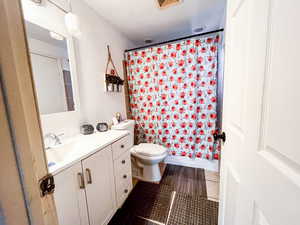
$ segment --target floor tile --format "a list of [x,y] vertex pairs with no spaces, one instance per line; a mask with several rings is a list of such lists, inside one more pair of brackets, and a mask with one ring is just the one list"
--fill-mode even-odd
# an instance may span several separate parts
[[217,225],[218,217],[218,203],[211,201],[207,200],[207,199],[200,196],[193,196],[183,193],[176,193],[176,194],[173,206],[171,210],[170,217],[167,225]]
[[168,214],[171,201],[172,194],[172,190],[169,186],[150,183],[144,182],[139,182],[134,189],[128,198],[124,205],[124,209],[137,216],[157,221],[162,223],[166,222]]

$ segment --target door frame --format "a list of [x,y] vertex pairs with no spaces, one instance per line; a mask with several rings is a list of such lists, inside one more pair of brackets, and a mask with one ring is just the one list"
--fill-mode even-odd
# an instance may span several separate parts
[[[47,175],[48,171],[44,149],[39,113],[37,106],[37,100],[34,87],[29,55],[20,0],[0,0],[0,12],[1,16],[0,25],[0,52],[1,84],[3,95],[3,103],[1,102],[0,115],[4,122],[8,126],[2,126],[2,119],[0,129],[5,135],[1,136],[1,152],[2,150],[2,139],[6,141],[5,151],[11,158],[0,158],[0,165],[4,159],[10,168],[5,168],[1,173],[10,174],[11,178],[15,184],[0,190],[0,196],[7,194],[8,191],[13,191],[15,197],[25,196],[14,202],[13,198],[1,200],[2,208],[5,219],[10,224],[28,224],[51,225],[58,225],[56,211],[53,194],[41,197],[39,186],[40,179]],[[1,184],[8,185],[7,176],[0,176]],[[16,213],[16,209],[21,210]],[[8,173],[11,171],[15,173]]]
[[2,178],[0,184],[0,224],[20,225],[19,224],[29,225],[29,223],[22,186],[16,160],[15,157],[12,139],[8,120],[3,97],[2,91],[2,87],[0,85],[0,127],[1,125],[0,134],[0,141],[1,145],[0,158],[0,178]]

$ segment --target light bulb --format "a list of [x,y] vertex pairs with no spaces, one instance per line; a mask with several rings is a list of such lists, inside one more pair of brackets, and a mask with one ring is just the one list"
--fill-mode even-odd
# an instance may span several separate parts
[[70,12],[65,15],[65,22],[68,32],[73,36],[79,38],[81,34],[80,27],[80,25],[79,20],[77,16]]

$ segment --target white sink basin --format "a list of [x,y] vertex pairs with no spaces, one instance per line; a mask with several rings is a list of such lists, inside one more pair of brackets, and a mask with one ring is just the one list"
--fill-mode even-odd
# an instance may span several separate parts
[[110,130],[106,132],[99,132],[89,135],[79,135],[69,140],[62,144],[56,146],[47,150],[46,151],[47,158],[49,171],[51,173],[56,173],[62,169],[67,167],[77,162],[104,147],[129,134],[127,131],[115,130]]

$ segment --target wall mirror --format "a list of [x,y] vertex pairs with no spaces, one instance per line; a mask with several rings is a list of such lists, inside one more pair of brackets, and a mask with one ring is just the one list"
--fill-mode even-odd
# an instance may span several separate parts
[[33,23],[26,21],[26,30],[30,55],[33,75],[37,97],[40,114],[44,115],[71,111],[75,111],[74,95],[72,77],[68,52],[68,42],[66,37],[58,33],[46,29]]

